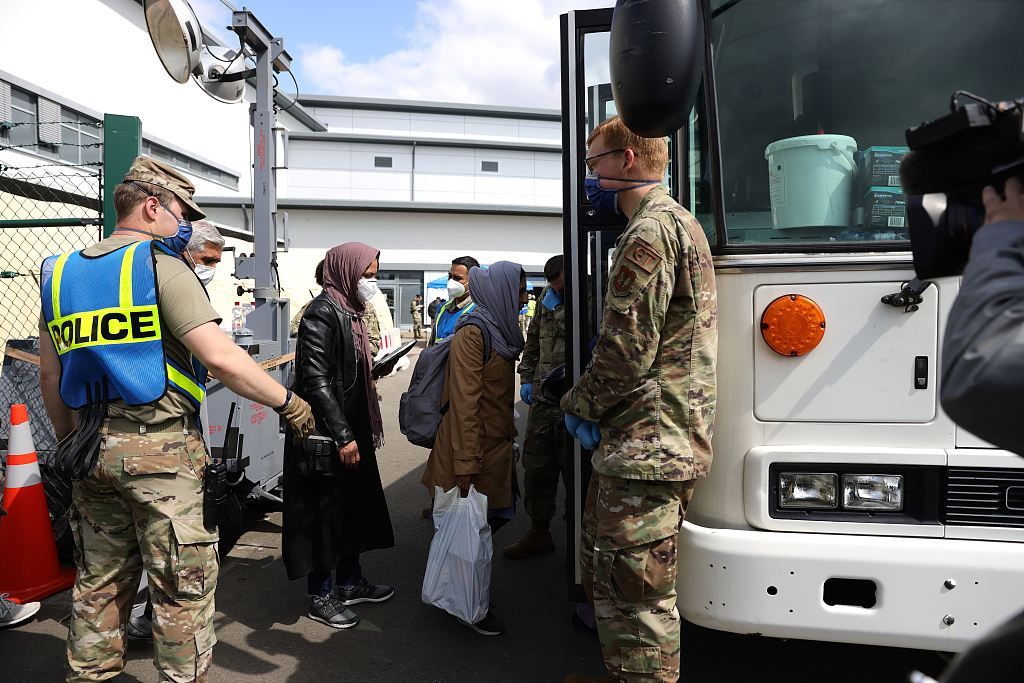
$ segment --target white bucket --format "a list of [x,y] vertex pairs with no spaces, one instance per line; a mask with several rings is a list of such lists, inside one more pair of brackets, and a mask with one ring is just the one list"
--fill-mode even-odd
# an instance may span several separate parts
[[849,226],[851,195],[857,168],[853,158],[858,144],[850,136],[818,134],[783,139],[772,143],[764,151],[769,167],[769,184],[773,227],[778,229],[823,226]]

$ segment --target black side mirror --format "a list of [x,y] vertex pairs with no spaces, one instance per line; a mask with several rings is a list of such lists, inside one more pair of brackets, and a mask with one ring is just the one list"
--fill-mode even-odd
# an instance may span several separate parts
[[609,60],[613,95],[618,112],[626,126],[642,137],[659,137],[669,135],[684,125],[692,109],[702,76],[705,50],[704,19],[700,0],[617,0],[612,19]]

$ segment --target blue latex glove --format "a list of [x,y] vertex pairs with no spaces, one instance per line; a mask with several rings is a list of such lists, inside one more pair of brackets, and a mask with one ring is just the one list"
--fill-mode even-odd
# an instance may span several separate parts
[[563,303],[562,296],[552,288],[548,288],[541,302],[545,309],[553,312],[555,308]]
[[532,405],[533,401],[533,383],[528,383],[526,384],[522,384],[520,390],[520,396],[524,403],[528,405]]
[[597,448],[601,440],[598,424],[590,421],[582,421],[576,432],[583,448],[593,451]]
[[568,413],[564,414],[564,420],[568,433],[574,438],[578,438],[577,431],[582,423],[583,422],[582,418],[576,416]]

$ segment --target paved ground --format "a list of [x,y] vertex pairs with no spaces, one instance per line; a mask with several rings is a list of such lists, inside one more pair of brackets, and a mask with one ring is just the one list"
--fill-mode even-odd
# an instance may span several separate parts
[[[573,607],[566,601],[564,539],[552,556],[517,562],[504,561],[497,549],[521,533],[527,524],[520,518],[497,534],[491,601],[509,629],[504,637],[479,637],[440,611],[423,605],[418,596],[432,528],[419,514],[427,499],[418,479],[427,451],[407,444],[397,427],[397,399],[408,383],[408,372],[381,381],[387,439],[379,458],[398,544],[394,549],[367,554],[363,559],[364,573],[374,581],[393,583],[399,592],[388,604],[358,606],[362,624],[349,631],[335,631],[305,618],[306,601],[301,583],[287,581],[280,558],[281,513],[271,510],[249,510],[248,530],[223,564],[217,595],[217,644],[212,680],[281,682],[334,681],[559,682],[567,671],[596,675],[602,670],[596,638],[573,629],[568,622]],[[944,664],[934,653],[797,641],[784,641],[719,633],[687,625],[683,637],[683,681],[713,683],[895,683],[904,681],[914,667],[936,676]],[[58,681],[62,679],[69,592],[48,599],[35,621],[0,633],[0,681]],[[156,681],[149,646],[130,644],[126,673],[118,681]]]

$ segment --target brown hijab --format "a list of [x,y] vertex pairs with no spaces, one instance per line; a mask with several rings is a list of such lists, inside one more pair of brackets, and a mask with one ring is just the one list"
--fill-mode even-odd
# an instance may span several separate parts
[[350,242],[334,247],[328,251],[324,260],[323,277],[323,289],[344,309],[353,314],[352,329],[362,365],[361,371],[364,379],[366,397],[375,447],[383,446],[383,428],[379,403],[372,374],[372,354],[370,348],[367,328],[363,314],[367,305],[357,296],[358,281],[366,270],[379,256],[379,250],[360,242]]

